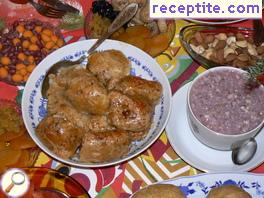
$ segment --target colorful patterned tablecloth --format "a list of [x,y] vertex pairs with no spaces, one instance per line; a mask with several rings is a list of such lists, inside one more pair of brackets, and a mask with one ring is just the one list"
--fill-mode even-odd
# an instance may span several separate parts
[[[182,160],[171,147],[164,131],[158,140],[148,149],[145,152],[133,159],[121,164],[104,168],[92,169],[80,169],[70,167],[70,176],[77,180],[88,192],[93,197],[114,197],[125,198],[129,196],[140,188],[151,183],[181,176],[187,176],[197,174],[200,172],[189,165]],[[174,93],[184,84],[190,81],[200,73],[204,71],[204,68],[200,66],[190,58],[180,45],[179,40],[179,32],[182,27],[189,23],[188,22],[181,20],[176,21],[176,32],[175,37],[169,48],[161,55],[156,58],[161,67],[167,75],[170,82],[173,93]],[[23,87],[17,87],[8,85],[4,83],[0,82],[0,98],[3,98],[20,102],[23,91]],[[53,160],[43,153],[40,154],[35,164],[36,167],[47,167],[57,169],[65,165],[61,164],[54,160]],[[64,33],[65,39],[68,43],[84,39],[83,33],[80,29],[79,31],[67,32]],[[89,1],[81,1],[83,12],[86,12],[89,8]],[[253,172],[264,173],[264,165],[263,165],[253,170]],[[247,22],[236,24],[240,26],[247,24]],[[1,1],[0,3],[0,13],[1,11]]]

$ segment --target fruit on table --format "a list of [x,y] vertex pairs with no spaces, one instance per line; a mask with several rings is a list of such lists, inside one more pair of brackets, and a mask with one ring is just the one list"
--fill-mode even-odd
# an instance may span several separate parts
[[0,173],[4,171],[7,167],[23,167],[32,165],[37,156],[38,150],[35,144],[26,131],[22,118],[20,114],[20,110],[16,104],[16,103],[4,100],[0,100],[0,156],[1,160],[0,169]]
[[[25,134],[23,135],[18,138],[14,139],[9,142],[9,146],[13,149],[15,150],[18,149],[26,149],[35,147],[35,143],[34,142],[30,137],[29,135]],[[23,144],[20,143],[23,142]]]
[[[169,47],[170,42],[174,35],[174,28],[165,20],[157,20],[149,19],[149,17],[145,17],[145,15],[148,15],[149,8],[147,0],[139,1],[134,1],[134,0],[130,2],[134,2],[139,3],[139,10],[135,17],[127,24],[122,27],[117,31],[113,34],[111,38],[117,40],[125,42],[133,45],[143,50],[149,54],[154,57],[158,55],[164,51]],[[111,3],[105,0],[95,0],[92,5],[91,13],[88,14],[86,18],[87,24],[85,30],[87,37],[92,38],[99,38],[107,32],[107,29],[111,22],[117,15],[129,2],[124,0],[118,1],[111,1]]]
[[[91,11],[93,13],[88,14],[86,18],[88,19],[88,24],[87,28],[89,32],[89,37],[94,38],[99,38],[107,32],[108,25],[109,27],[112,21],[114,20],[118,13],[117,11],[114,11],[112,5],[108,2],[104,0],[95,0],[97,1],[93,1]],[[87,31],[86,29],[85,27],[85,31]]]
[[6,81],[12,84],[22,84],[26,82],[29,76],[32,72],[38,63],[48,54],[58,48],[59,48],[65,44],[59,33],[50,25],[37,20],[24,20],[26,21],[19,20],[21,21],[16,21],[8,28],[2,31],[0,34],[0,80]]
[[[149,18],[149,0],[144,0],[134,1],[134,0],[130,2],[135,2],[139,4],[139,8],[137,13],[130,22],[126,24],[113,34],[111,38],[113,39],[122,41],[133,45],[143,50],[149,54],[154,57],[158,55],[164,51],[169,47],[170,42],[174,35],[175,30],[165,19],[155,20]],[[118,0],[109,2],[105,0],[94,0],[92,6],[91,13],[87,14],[86,21],[87,24],[85,30],[86,36],[90,38],[99,38],[107,32],[107,29],[111,22],[124,7],[130,3],[126,0]]]
[[4,107],[3,105],[0,109],[0,121],[1,119],[0,126],[0,134],[4,134],[6,132],[19,133],[23,124],[23,122],[18,114],[15,109],[9,106]]
[[108,27],[111,23],[110,19],[106,18],[103,17],[96,13],[95,15],[94,13],[91,21],[89,25],[90,30],[91,32],[90,36],[92,37],[90,38],[100,38],[101,36],[102,35],[106,33]]
[[170,40],[169,36],[167,33],[163,33],[155,35],[152,35],[150,29],[147,27],[143,25],[136,25],[138,26],[133,26],[126,28],[126,30],[121,33],[117,33],[113,34],[111,38],[114,39],[122,41],[133,45],[143,50],[152,56],[156,56],[163,51],[166,50],[169,44]]
[[4,168],[5,170],[6,166],[13,164],[17,162],[18,162],[19,159],[21,155],[21,150],[14,150],[10,149],[7,149],[0,151],[1,164],[0,165],[0,173]]

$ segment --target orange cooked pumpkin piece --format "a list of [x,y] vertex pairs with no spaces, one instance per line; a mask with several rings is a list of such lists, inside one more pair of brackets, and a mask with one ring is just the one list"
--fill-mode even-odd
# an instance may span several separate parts
[[132,37],[130,38],[126,41],[126,42],[139,48],[143,50],[144,50],[145,46],[145,41],[144,40],[146,39],[139,37]]
[[11,141],[10,142],[10,147],[13,149],[26,149],[36,147],[36,145],[32,139],[25,133],[24,135],[19,137],[19,138],[14,139]]
[[31,151],[27,150],[23,150],[22,149],[21,154],[17,162],[13,164],[9,165],[9,167],[18,167],[16,168],[20,167],[24,167],[28,166],[28,165],[30,158],[30,154],[29,152]]
[[3,141],[9,141],[17,138],[21,136],[25,131],[24,127],[23,129],[22,129],[18,132],[6,132],[0,135],[0,140]]
[[129,35],[125,32],[121,33],[116,37],[117,40],[125,42],[129,39]]
[[126,32],[129,36],[130,37],[139,37],[146,38],[151,36],[151,32],[150,29],[145,26],[141,25],[136,25],[138,26],[132,26],[127,28],[126,31]]
[[8,149],[1,151],[0,152],[1,166],[6,166],[17,163],[21,155],[21,150],[15,150],[8,148]]
[[0,141],[0,151],[5,150],[8,148],[9,144],[9,143],[4,141]]
[[145,39],[146,43],[145,48],[144,50],[150,54],[151,56],[155,56],[159,54],[161,52],[167,49],[169,44],[169,38],[167,34],[161,34],[154,36],[151,38]]

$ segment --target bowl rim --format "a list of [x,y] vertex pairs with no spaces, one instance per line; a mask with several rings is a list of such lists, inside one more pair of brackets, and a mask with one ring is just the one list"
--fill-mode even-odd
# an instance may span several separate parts
[[[193,25],[188,25],[182,28],[179,33],[179,38],[181,45],[184,49],[194,60],[198,62],[204,67],[207,69],[214,68],[214,67],[223,66],[218,63],[208,59],[195,52],[190,46],[190,45],[187,41],[184,36],[184,33],[187,31],[194,30],[198,28],[205,28],[209,30],[224,29],[234,30],[239,31],[256,31],[252,28],[239,27],[227,26],[208,25],[204,25],[198,24],[195,25],[191,24]],[[225,66],[227,66],[226,64]]]
[[232,19],[233,20],[223,21],[218,21],[217,23],[217,19],[212,19],[210,20],[215,20],[215,22],[213,21],[208,21],[199,19],[191,18],[190,19],[186,19],[186,20],[197,24],[206,25],[217,25],[215,26],[224,25],[235,24],[249,19],[244,18]]
[[[169,103],[164,103],[168,109],[168,113],[164,116],[164,121],[161,125],[161,129],[157,134],[155,138],[150,141],[140,149],[132,154],[132,155],[128,157],[126,156],[121,159],[116,160],[107,162],[103,162],[103,164],[97,163],[79,163],[73,160],[65,159],[59,157],[43,144],[41,140],[33,135],[33,133],[29,126],[29,122],[27,122],[27,109],[26,105],[27,103],[26,98],[26,94],[23,94],[22,99],[22,112],[23,120],[28,132],[31,137],[41,150],[53,159],[73,167],[88,168],[94,168],[105,167],[120,164],[129,160],[139,155],[146,150],[159,138],[161,134],[164,130],[169,118],[171,110],[172,102],[172,93],[169,81],[165,73],[160,66],[156,69],[160,70],[159,74],[164,81],[165,85],[163,88],[163,93],[166,93]],[[85,43],[91,46],[98,39],[89,39],[87,40],[83,40],[79,41],[66,45],[59,49],[53,52],[43,59],[39,64],[43,64],[48,57],[60,54],[61,51],[64,51],[69,48],[73,47],[77,48],[80,43]],[[113,43],[121,45],[127,45],[130,49],[135,48],[132,50],[136,50],[140,53],[145,55],[144,56],[155,61],[157,66],[159,65],[155,59],[142,50],[130,44],[124,42],[108,39],[104,42]],[[29,89],[30,84],[27,83],[24,90]],[[29,79],[30,82],[33,75],[32,74]],[[38,70],[36,68],[35,72]],[[35,134],[35,129],[34,132]]]
[[[18,169],[25,171],[24,172],[29,175],[30,172],[34,171],[34,172],[29,178],[34,181],[31,183],[35,184],[34,179],[35,174],[37,175],[36,178],[38,178],[44,171],[44,173],[49,175],[49,177],[50,177],[61,183],[62,182],[61,178],[57,178],[56,176],[62,177],[62,179],[68,180],[72,183],[73,183],[75,188],[77,188],[82,191],[83,194],[81,195],[84,196],[86,198],[90,198],[90,197],[87,191],[83,185],[73,177],[70,175],[64,174],[57,169],[53,169],[48,167],[23,167]],[[50,187],[55,189],[55,186]],[[63,190],[59,189],[57,189],[61,191]],[[65,191],[64,189],[63,193]],[[39,188],[38,186],[37,189]],[[14,169],[16,169],[15,167]]]
[[[187,107],[193,118],[195,119],[196,123],[197,123],[211,133],[218,136],[227,137],[234,137],[232,138],[239,137],[243,137],[256,132],[256,130],[259,131],[264,125],[264,119],[255,127],[249,131],[239,134],[226,134],[215,131],[209,128],[202,123],[195,115],[191,107],[190,100],[190,96],[191,90],[194,84],[202,77],[212,72],[227,70],[231,71],[231,70],[239,72],[242,74],[246,74],[247,72],[241,69],[229,66],[220,66],[213,68],[207,70],[195,78],[191,83],[191,84],[188,89],[187,96]],[[264,86],[261,85],[261,86],[264,91]],[[186,115],[189,116],[190,118],[190,115]]]

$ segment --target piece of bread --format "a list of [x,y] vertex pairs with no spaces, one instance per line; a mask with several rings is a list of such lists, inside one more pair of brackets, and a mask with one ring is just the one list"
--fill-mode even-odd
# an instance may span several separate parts
[[209,193],[206,198],[252,198],[250,194],[241,188],[238,187],[234,185],[226,185],[218,187],[212,189]]
[[186,198],[186,197],[181,191],[179,187],[169,184],[153,184],[155,185],[151,185],[138,191],[133,195],[132,194],[132,198]]

